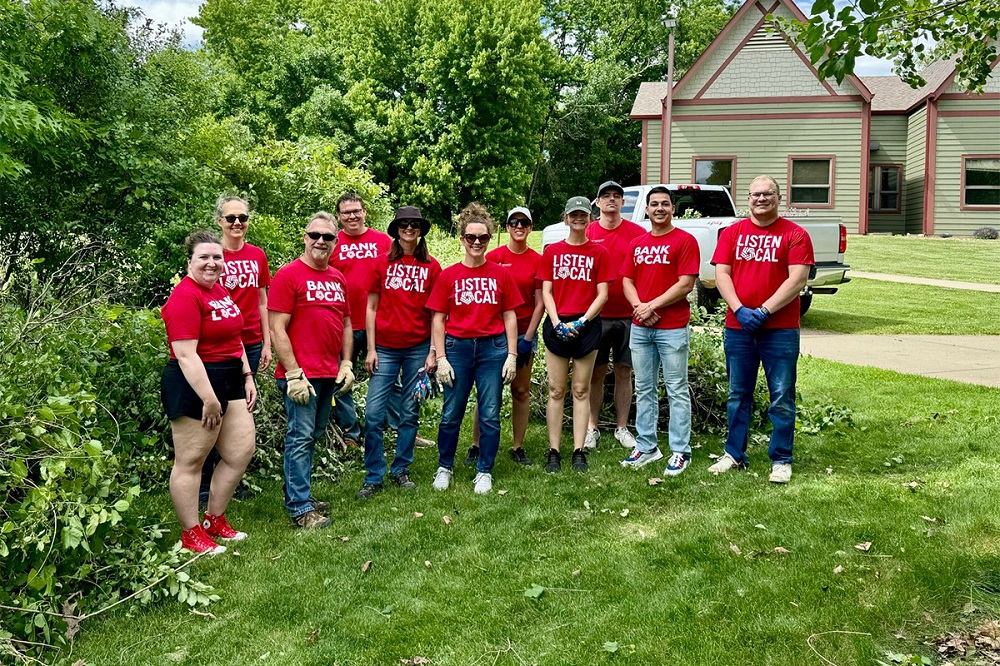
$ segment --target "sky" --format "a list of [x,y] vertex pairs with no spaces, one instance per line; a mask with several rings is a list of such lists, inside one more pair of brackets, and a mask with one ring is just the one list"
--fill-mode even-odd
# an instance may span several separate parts
[[[194,25],[187,19],[198,14],[201,0],[135,0],[127,1],[122,4],[132,4],[141,8],[148,17],[159,23],[165,23],[172,27],[179,27],[184,35],[183,41],[186,46],[195,47],[201,42],[203,30],[199,27]],[[856,73],[860,76],[891,75],[891,62],[863,56],[856,61]],[[800,8],[807,13],[812,4],[811,2],[799,2]]]

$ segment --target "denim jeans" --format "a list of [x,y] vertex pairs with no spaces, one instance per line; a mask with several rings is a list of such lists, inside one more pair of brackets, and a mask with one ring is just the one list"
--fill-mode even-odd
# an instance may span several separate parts
[[386,463],[383,446],[385,425],[390,402],[395,394],[394,389],[399,385],[406,388],[406,399],[402,401],[395,456],[390,471],[391,476],[397,476],[408,471],[409,465],[413,462],[415,441],[418,427],[419,405],[409,394],[415,384],[418,372],[422,369],[429,353],[429,340],[412,347],[400,349],[376,346],[378,357],[378,367],[369,380],[366,404],[364,448],[364,461],[366,472],[364,484],[371,485],[382,483],[386,472]]
[[749,437],[749,424],[759,366],[763,366],[770,397],[768,414],[773,427],[771,435],[768,455],[772,463],[791,463],[795,421],[795,383],[800,344],[800,329],[768,329],[752,334],[742,329],[726,328],[724,336],[724,346],[730,386],[727,408],[728,428],[725,450],[739,463],[747,463],[746,451]]
[[669,446],[672,453],[690,454],[691,416],[691,406],[688,379],[689,331],[687,327],[676,329],[658,329],[638,326],[633,323],[630,334],[630,349],[635,378],[636,410],[636,424],[638,447],[641,452],[648,453],[657,448],[657,426],[659,411],[657,383],[661,365],[669,406]]
[[[357,413],[357,409],[351,391],[337,398],[337,403],[334,409],[334,418],[341,430],[345,439],[349,439],[362,444],[362,432]],[[401,406],[401,386],[397,383],[388,402],[388,426],[394,430],[398,428]],[[367,333],[363,330],[354,330],[353,335],[353,362],[367,357]]]
[[476,387],[479,412],[480,448],[477,466],[477,472],[491,473],[499,447],[500,423],[500,409],[502,397],[502,370],[508,351],[505,334],[475,338],[457,338],[447,335],[445,342],[445,353],[455,372],[455,379],[452,387],[444,387],[443,413],[438,432],[439,466],[452,470],[462,422],[465,415],[472,386]]
[[263,341],[244,346],[250,369],[256,376],[258,371],[262,354],[263,346]]
[[309,379],[316,393],[306,405],[300,405],[291,400],[286,394],[287,382],[283,379],[277,380],[277,385],[284,395],[284,404],[288,422],[285,440],[284,463],[285,489],[285,506],[292,518],[302,515],[313,508],[310,498],[312,464],[315,445],[324,434],[329,421],[336,384],[335,378]]

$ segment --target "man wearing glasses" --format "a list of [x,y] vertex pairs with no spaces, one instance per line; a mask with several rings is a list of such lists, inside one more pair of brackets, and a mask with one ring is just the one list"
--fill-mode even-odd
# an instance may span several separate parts
[[325,434],[334,396],[348,396],[354,379],[351,360],[353,339],[346,281],[342,273],[330,265],[329,259],[336,245],[337,223],[329,213],[322,211],[313,215],[304,234],[305,251],[300,257],[279,269],[272,280],[268,304],[271,338],[278,361],[275,376],[284,396],[284,404],[288,420],[284,454],[285,506],[295,526],[309,529],[327,527],[331,521],[323,512],[329,509],[329,503],[316,501],[311,494],[311,472],[315,443]]
[[716,267],[717,287],[728,305],[724,344],[730,387],[727,407],[728,429],[724,456],[708,468],[715,475],[735,469],[745,469],[748,461],[746,454],[754,391],[759,366],[763,366],[770,397],[769,417],[773,427],[768,454],[772,464],[769,482],[783,484],[790,480],[795,419],[795,384],[800,335],[800,315],[799,294],[806,284],[814,258],[810,237],[804,229],[777,213],[781,197],[777,181],[763,174],[752,181],[749,191],[750,216],[725,229],[720,236],[712,262]]
[[[343,273],[347,283],[353,333],[353,348],[356,360],[367,353],[366,319],[367,301],[371,282],[379,257],[388,254],[392,240],[387,234],[366,226],[366,205],[356,192],[347,192],[338,199],[337,213],[341,228],[330,264]],[[335,418],[342,431],[348,446],[357,446],[361,440],[361,432],[353,396],[346,392],[337,402],[335,409]],[[393,429],[398,426],[400,406],[400,395],[397,391],[389,401],[388,422]]]

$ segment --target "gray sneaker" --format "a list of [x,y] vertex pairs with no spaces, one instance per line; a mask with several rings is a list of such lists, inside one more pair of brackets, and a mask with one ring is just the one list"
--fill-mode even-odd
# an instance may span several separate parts
[[643,453],[636,447],[628,457],[620,463],[622,467],[630,467],[639,468],[662,459],[663,455],[661,451],[657,448],[651,452]]
[[600,433],[598,429],[588,429],[587,432],[584,444],[584,447],[588,449],[596,449],[600,438]]
[[785,484],[789,482],[792,475],[792,468],[791,464],[785,463],[777,463],[772,465],[772,470],[769,476],[769,482],[777,484]]
[[448,489],[450,485],[453,473],[452,470],[442,467],[438,467],[433,480],[433,488],[438,491],[444,491]]
[[634,449],[637,447],[638,443],[634,435],[629,431],[627,427],[621,427],[616,429],[615,434],[615,439],[619,441],[622,447],[628,449]]
[[404,472],[391,477],[393,483],[402,490],[415,490],[417,486],[410,478],[408,472]]
[[473,481],[474,485],[474,492],[477,494],[489,494],[492,490],[492,475],[489,473],[485,473],[479,472],[475,477]]
[[384,487],[382,483],[376,484],[364,484],[356,494],[356,499],[363,500],[370,499],[381,492]]

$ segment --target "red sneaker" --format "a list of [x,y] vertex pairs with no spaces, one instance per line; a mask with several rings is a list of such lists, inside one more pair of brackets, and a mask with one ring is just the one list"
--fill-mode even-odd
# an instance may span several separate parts
[[197,553],[207,553],[213,555],[226,552],[226,547],[217,544],[210,538],[201,525],[197,525],[182,532],[181,539],[182,548]]
[[214,516],[206,513],[202,526],[206,534],[212,537],[230,541],[238,541],[247,538],[247,533],[234,530],[229,524],[224,515]]

